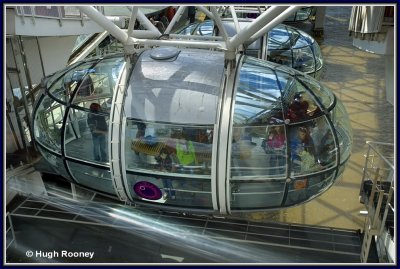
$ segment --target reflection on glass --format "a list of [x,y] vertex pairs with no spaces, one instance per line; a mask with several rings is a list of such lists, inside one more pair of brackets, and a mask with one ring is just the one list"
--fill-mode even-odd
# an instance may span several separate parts
[[208,36],[212,36],[213,32],[214,23],[211,21],[205,21],[205,22],[200,24],[195,33],[195,35]]
[[94,99],[99,100],[104,112],[110,113],[112,95],[113,97],[113,90],[116,84],[116,81],[123,65],[123,58],[118,57],[118,58],[105,59],[94,66],[93,65],[88,69],[75,71],[71,74],[74,81],[78,81],[76,93],[73,103],[83,107],[88,107],[87,104]]
[[[348,122],[341,106],[336,107],[330,114],[324,115],[325,105],[331,109],[334,102],[334,96],[316,82],[299,73],[295,77],[280,71],[271,74],[271,66],[267,66],[253,59],[245,58],[240,74],[234,106],[231,153],[230,181],[232,192],[231,202],[233,211],[248,208],[257,208],[256,202],[249,197],[254,190],[254,195],[260,195],[258,199],[266,199],[259,193],[267,194],[251,188],[251,183],[258,182],[260,189],[264,184],[282,188],[272,191],[278,195],[282,195],[286,187],[285,182],[290,182],[286,205],[291,205],[305,201],[319,194],[333,183],[339,163],[338,150],[340,141],[348,146],[346,154],[349,152],[351,136],[347,130],[350,126],[340,124],[341,120]],[[269,202],[265,207],[278,206]],[[333,123],[338,130],[332,128]],[[332,115],[333,122],[329,121]],[[245,195],[242,190],[247,190]]]
[[285,206],[289,206],[304,202],[311,199],[321,193],[332,185],[334,177],[336,173],[336,170],[332,170],[323,174],[311,175],[307,177],[302,177],[293,179],[288,183],[289,188],[288,189],[287,197],[285,201]]
[[298,76],[298,79],[307,87],[317,96],[319,100],[325,108],[329,108],[333,105],[334,99],[334,97],[331,91],[327,89],[318,83],[316,82],[318,81],[308,79],[306,76]]
[[315,7],[305,7],[298,10],[294,13],[285,19],[285,22],[298,21],[303,21],[308,19],[311,15],[315,13]]
[[193,32],[197,26],[197,23],[193,23],[195,24],[191,24],[187,26],[183,29],[177,32],[177,34],[186,35],[192,35]]
[[298,49],[293,49],[293,68],[294,68],[302,72],[307,73],[314,72],[315,70],[315,62],[313,53],[310,47],[304,47],[306,48]]
[[246,58],[246,60],[240,71],[240,82],[236,96],[235,103],[234,124],[267,123],[271,118],[282,119],[282,109],[280,99],[281,94],[277,82],[276,77],[272,70],[265,67],[265,62],[252,58]]
[[66,107],[54,101],[49,96],[45,96],[37,110],[34,123],[35,129],[35,139],[40,143],[56,152],[61,152],[61,130],[63,122],[63,115]]
[[[322,57],[318,43],[308,34],[296,28],[282,24],[280,24],[269,31],[267,35],[267,44],[265,47],[266,51],[261,52],[260,38],[246,47],[245,55],[259,58],[263,55],[267,55],[267,60],[280,64],[285,65],[315,77],[320,74],[316,73],[322,68],[323,62]],[[191,24],[183,29],[178,31],[177,34],[190,35],[199,35],[203,36],[220,35],[218,29],[214,30],[214,22],[210,20],[203,21],[205,22]],[[233,37],[237,32],[232,19],[226,19],[222,21],[228,36]],[[253,20],[239,20],[239,24],[241,28],[247,27]]]
[[317,71],[322,68],[322,57],[319,46],[315,40],[308,34],[302,31],[292,27],[284,25],[278,25],[268,33],[267,56],[267,60],[292,67],[293,68],[300,71],[314,76]]
[[234,127],[233,129],[231,153],[231,176],[233,179],[238,178],[251,178],[255,176],[261,176],[261,179],[274,178],[283,178],[286,174],[286,136],[284,135],[285,131],[283,126],[254,126],[250,127]]
[[269,50],[267,53],[267,60],[270,61],[287,66],[292,67],[292,54],[290,50]]
[[72,181],[68,173],[65,168],[64,163],[61,157],[58,156],[53,153],[47,151],[38,147],[39,150],[42,156],[51,164],[54,171],[63,177],[71,181]]
[[88,112],[76,109],[71,109],[68,119],[66,131],[69,133],[69,139],[66,139],[65,143],[65,152],[66,156],[77,158],[77,159],[93,161],[103,163],[108,163],[109,159],[108,154],[108,127],[109,117],[103,113],[99,103],[93,102],[90,106],[90,112]]
[[352,134],[351,130],[350,121],[343,105],[338,99],[335,109],[333,111],[333,115],[332,117],[339,141],[340,153],[340,162],[343,162],[348,159],[351,153],[352,141]]
[[283,178],[281,181],[273,182],[269,181],[265,182],[243,182],[237,181],[231,182],[231,200],[230,202],[232,210],[238,210],[259,209],[276,207],[280,207],[282,202],[284,191],[285,181]]
[[321,169],[332,167],[336,165],[337,146],[335,143],[334,135],[330,126],[326,118],[325,117],[321,117],[314,120],[312,125],[311,132],[311,136],[313,140],[315,147],[315,151],[317,158],[318,163],[321,167]]
[[144,169],[156,172],[202,175],[211,175],[211,166],[212,139],[213,126],[199,126],[166,124],[145,122],[137,120],[128,120],[126,129],[125,152],[127,167],[128,170]]
[[92,188],[111,194],[115,194],[113,183],[111,179],[111,175],[109,170],[102,169],[91,166],[84,165],[68,161],[68,164],[73,175],[75,179],[78,183],[90,188]]
[[295,175],[307,174],[313,171],[319,170],[317,159],[316,151],[314,143],[310,133],[310,128],[306,126],[290,126],[289,132],[290,134],[290,142],[291,164],[292,170]]
[[61,77],[53,84],[49,90],[50,94],[60,101],[67,103],[73,95],[74,92],[81,83],[83,78],[88,72],[93,64],[93,62],[89,62],[81,65],[69,71]]
[[273,126],[271,125],[267,127],[267,137],[262,141],[262,146],[268,156],[269,160],[268,165],[271,169],[270,171],[272,175],[282,176],[286,176],[286,136],[285,129],[284,125],[277,125]]
[[321,115],[322,111],[314,99],[311,95],[302,84],[297,81],[291,85],[296,89],[293,90],[285,95],[285,107],[287,107],[285,115],[286,122],[289,123],[303,122]]

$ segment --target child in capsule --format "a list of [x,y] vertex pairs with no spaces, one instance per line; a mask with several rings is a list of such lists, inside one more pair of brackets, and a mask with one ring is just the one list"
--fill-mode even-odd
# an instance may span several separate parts
[[[171,156],[168,150],[164,146],[160,151],[159,155],[155,157],[155,158],[157,162],[157,167],[159,171],[165,172],[169,172],[173,171],[172,160]],[[166,197],[163,198],[171,197],[169,198],[174,199],[175,199],[175,192],[172,185],[172,181],[171,180],[166,178],[162,178],[162,180],[165,192]]]

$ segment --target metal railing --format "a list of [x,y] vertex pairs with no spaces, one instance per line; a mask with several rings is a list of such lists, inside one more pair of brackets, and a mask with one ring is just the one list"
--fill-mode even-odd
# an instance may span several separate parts
[[[83,26],[85,20],[89,20],[88,16],[83,13],[77,8],[73,6],[16,6],[15,9],[17,15],[21,17],[22,21],[25,22],[25,17],[31,18],[33,23],[35,23],[35,18],[40,18],[55,19],[59,20],[60,26],[62,26],[62,20],[80,20]],[[103,15],[105,11],[100,7],[96,7]]]
[[364,201],[368,214],[366,218],[364,229],[364,236],[361,253],[361,261],[365,263],[368,261],[372,240],[376,241],[378,256],[380,262],[393,262],[393,258],[388,248],[388,237],[387,235],[392,224],[388,216],[395,216],[394,189],[394,172],[394,145],[390,143],[373,142],[367,141],[368,146],[361,185],[361,199]]
[[9,212],[7,212],[6,217],[6,251],[11,247],[14,242],[15,245],[16,241],[15,238],[15,234],[12,221]]

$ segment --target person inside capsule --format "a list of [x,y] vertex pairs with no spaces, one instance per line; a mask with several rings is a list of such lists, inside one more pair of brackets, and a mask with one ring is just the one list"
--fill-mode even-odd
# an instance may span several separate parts
[[95,161],[104,162],[108,162],[108,158],[106,148],[107,147],[106,142],[106,138],[108,127],[104,116],[100,114],[101,112],[101,106],[97,103],[92,103],[90,106],[91,113],[88,114],[87,123],[89,127],[90,131],[92,135],[93,149],[93,155]]
[[179,136],[179,138],[176,144],[176,156],[178,161],[180,165],[179,170],[183,172],[184,173],[194,173],[193,166],[197,166],[198,165],[195,148],[193,143],[191,140],[187,140],[187,133],[184,131],[182,131]]

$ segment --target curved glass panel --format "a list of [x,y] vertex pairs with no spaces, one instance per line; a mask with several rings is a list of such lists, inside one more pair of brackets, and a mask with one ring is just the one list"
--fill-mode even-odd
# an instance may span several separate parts
[[[124,60],[121,56],[94,60],[65,69],[66,74],[59,72],[50,91],[56,95],[56,101],[51,94],[40,97],[34,117],[34,134],[40,150],[55,172],[88,187],[114,195],[114,185],[108,167],[109,160],[122,160],[122,183],[127,196],[135,201],[155,205],[164,205],[183,210],[214,210],[221,192],[227,192],[228,210],[238,211],[280,208],[304,202],[313,198],[329,188],[342,172],[351,152],[352,136],[350,123],[342,103],[329,91],[309,76],[288,67],[246,56],[237,72],[238,78],[231,101],[226,99],[221,91],[224,80],[224,60],[222,52],[188,49],[181,48],[176,58],[158,61],[150,56],[158,51],[149,50],[142,53],[135,64],[126,87],[121,120],[127,124],[114,132],[115,137],[109,138],[108,128],[113,91]],[[232,118],[232,126],[220,132],[221,138],[227,134],[231,140],[226,152],[218,152],[218,156],[213,156],[214,131],[222,108],[229,109],[232,101]],[[223,185],[212,169],[217,157],[221,158],[217,162],[228,162],[228,184]],[[122,141],[122,152],[113,152],[119,156],[109,156],[108,149],[112,141]],[[64,94],[60,88],[69,76],[72,95]],[[89,90],[83,80],[91,78]],[[223,189],[212,188],[211,180],[215,184]],[[71,104],[70,95],[75,98]]]
[[49,96],[45,96],[42,100],[36,112],[34,125],[35,130],[34,131],[35,138],[38,142],[52,150],[59,153],[61,152],[61,131],[65,109],[65,106],[55,101],[51,98]]
[[[318,43],[309,35],[303,31],[290,26],[281,24],[268,31],[266,49],[267,60],[280,64],[288,66],[305,73],[315,75],[314,73],[321,69],[323,62],[322,57]],[[177,31],[177,34],[210,36],[215,35],[220,35],[217,27],[214,32],[214,22],[210,20],[203,21],[205,22],[191,24],[182,30]],[[246,46],[245,55],[252,56],[258,58],[264,54],[260,52],[261,43],[261,39],[257,39],[256,41]],[[232,19],[225,19],[222,21],[228,36],[232,37],[237,33],[235,25]],[[239,19],[239,24],[241,29],[248,26],[253,20],[251,19]]]
[[236,127],[233,128],[233,138],[231,152],[231,175],[232,179],[243,179],[250,178],[255,179],[255,176],[264,176],[261,178],[284,178],[287,172],[286,147],[286,135],[284,126],[275,125],[277,126],[266,126]]
[[316,165],[317,165],[316,152],[314,143],[311,137],[309,128],[304,125],[294,125],[289,127],[289,140],[291,167],[292,174],[296,176],[296,175],[307,174],[317,170]]
[[212,36],[213,34],[214,22],[212,21],[206,21],[202,23],[201,23],[194,33],[195,35],[208,36]]
[[332,106],[335,98],[334,97],[333,93],[329,90],[325,88],[325,87],[314,80],[311,80],[304,76],[297,76],[297,78],[309,88],[310,88],[312,92],[316,95],[324,107],[324,109],[326,109]]
[[332,113],[332,120],[339,140],[340,154],[340,162],[346,161],[349,157],[351,153],[352,143],[353,143],[352,138],[353,136],[349,118],[344,106],[343,105],[340,100],[337,100],[336,106]]
[[[346,154],[340,151],[342,156],[348,156],[351,145],[349,141],[350,134],[346,130],[350,128],[348,119],[344,118],[345,113],[341,106],[335,108],[335,112],[325,115],[319,104],[329,107],[334,106],[334,95],[321,86],[313,79],[298,72],[294,75],[285,73],[283,68],[274,72],[275,65],[250,58],[245,58],[239,74],[239,82],[235,98],[233,120],[230,170],[231,210],[237,210],[280,207],[293,205],[309,200],[323,192],[333,184],[339,164],[339,146],[342,142]],[[346,122],[346,126],[340,124],[341,119]],[[284,195],[286,187],[289,193]],[[333,127],[330,119],[332,115]]]
[[285,97],[293,86],[291,85],[296,82],[295,81],[293,74],[282,72],[280,71],[286,71],[284,68],[283,70],[281,65],[279,71],[276,71],[277,81],[282,92],[283,97]]
[[237,181],[231,181],[231,197],[230,204],[232,210],[241,210],[264,209],[270,207],[280,207],[281,205],[284,193],[285,180],[277,181],[253,182],[245,182]]
[[51,87],[48,92],[57,99],[62,101],[66,103],[69,102],[70,98],[72,97],[73,93],[81,83],[84,76],[91,69],[89,68],[93,65],[93,62],[88,63],[84,63],[69,71],[58,79]]
[[70,169],[72,174],[77,182],[78,183],[93,189],[99,190],[107,193],[115,195],[116,194],[114,188],[113,183],[111,179],[111,175],[109,170],[102,169],[91,166],[80,164],[74,162],[68,161],[68,165]]
[[292,44],[291,43],[291,36],[289,32],[287,31],[287,27],[283,25],[278,25],[268,32],[268,36],[267,45],[269,50],[275,50],[290,49]]
[[213,125],[203,125],[199,126],[191,125],[182,125],[158,123],[145,122],[137,120],[128,120],[125,132],[125,152],[126,168],[130,171],[145,171],[161,174],[186,174],[197,175],[197,177],[205,177],[210,178],[211,170],[211,158],[213,135]]
[[108,148],[108,132],[109,116],[103,113],[98,103],[90,103],[91,111],[89,112],[76,109],[71,109],[68,118],[66,126],[65,154],[66,156],[76,158],[82,160],[103,163],[109,163]]
[[[336,162],[337,148],[336,150],[332,132],[324,123],[326,124],[323,117],[314,122],[310,121],[305,124],[294,125],[289,127],[289,146],[292,176],[296,176],[314,173],[335,166]],[[318,121],[319,127],[310,127]],[[315,141],[314,138],[318,139],[321,137],[327,140],[322,141],[320,140]],[[325,127],[325,130],[321,129]]]
[[246,58],[245,62],[240,71],[240,81],[235,100],[234,125],[266,123],[273,114],[281,118],[282,109],[280,97],[281,95],[274,72],[269,68],[267,68],[266,62],[252,58]]
[[298,80],[292,80],[290,85],[285,90],[284,97],[285,115],[285,119],[287,123],[296,123],[306,121],[321,115],[322,111],[314,99],[309,90],[304,87]]
[[162,197],[155,198],[150,200],[167,204],[201,208],[208,207],[212,207],[211,184],[211,166],[213,135],[213,125],[183,125],[145,122],[138,120],[132,120],[128,119],[125,131],[125,166],[128,172],[128,184],[130,187],[131,194],[134,199],[146,200],[147,192],[142,192],[133,187],[137,184],[143,184],[152,189],[157,187],[156,192],[162,193]]
[[322,68],[323,64],[322,54],[321,51],[320,46],[316,43],[318,42],[314,42],[313,45],[313,50],[316,63],[316,70],[320,70]]
[[331,181],[336,181],[340,179],[340,178],[343,174],[344,171],[346,167],[346,163],[348,162],[344,161],[346,162],[343,162],[339,165],[338,170],[338,172],[336,178],[332,178],[334,179]]
[[109,113],[111,106],[111,101],[113,94],[113,90],[116,84],[116,81],[121,71],[124,61],[122,57],[114,58],[112,58],[103,60],[94,66],[92,66],[88,69],[84,70],[84,69],[72,72],[72,78],[81,82],[77,88],[75,97],[72,103],[82,107],[87,107],[87,104],[95,100],[102,105],[103,108]]
[[311,36],[304,32],[290,26],[278,25],[268,33],[267,50],[267,60],[286,65],[298,70],[309,74],[314,73],[322,67],[322,59],[319,46]]
[[305,7],[300,9],[285,19],[285,22],[302,21],[307,20],[314,11],[315,7]]
[[187,26],[183,29],[177,32],[177,34],[186,35],[192,35],[193,31],[194,31],[198,24],[196,23],[192,24],[191,24]]
[[318,164],[318,168],[322,170],[323,169],[327,169],[333,167],[337,165],[337,161],[338,145],[335,144],[334,134],[325,116],[323,116],[316,119],[312,122],[312,126],[313,126],[310,130],[310,135],[313,143],[315,147],[316,160]]
[[315,61],[313,53],[311,47],[303,47],[305,48],[297,49],[293,49],[293,68],[302,72],[306,73],[310,73],[315,71],[316,70],[315,65]]
[[288,185],[288,191],[284,206],[289,206],[298,204],[306,201],[311,199],[320,194],[332,185],[332,184],[336,171],[334,170],[323,174],[311,175],[307,177],[293,179]]
[[316,42],[315,41],[310,35],[305,32],[293,27],[289,27],[288,25],[288,32],[289,30],[292,34],[293,49],[299,49],[304,47],[308,47],[311,48],[312,44]]
[[292,67],[292,51],[290,50],[268,50],[267,53],[267,60],[273,62],[291,67]]
[[38,148],[41,154],[53,167],[52,167],[54,171],[58,173],[58,174],[72,182],[72,181],[67,171],[66,171],[64,163],[61,157],[58,156],[40,148],[39,146]]
[[224,73],[224,54],[216,51],[209,51],[197,49],[179,50],[178,56],[170,60],[156,60],[150,56],[154,53],[158,53],[156,49],[152,49],[143,52],[139,58],[130,77],[131,83],[127,86],[126,95],[124,102],[124,110],[126,117],[144,120],[154,122],[164,122],[199,125],[204,124],[213,124],[216,122],[218,103],[220,100],[221,89]]

